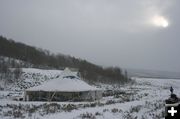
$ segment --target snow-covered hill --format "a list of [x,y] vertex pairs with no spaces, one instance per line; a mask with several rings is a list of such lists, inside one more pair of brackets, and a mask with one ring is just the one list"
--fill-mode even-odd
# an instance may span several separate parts
[[49,80],[50,80],[60,77],[60,76],[62,72],[62,70],[45,70],[41,69],[29,68],[24,68],[22,69],[22,73],[20,77],[20,78],[16,84],[15,82],[15,85],[10,89],[14,90],[12,89],[18,90],[22,90],[32,87],[37,86]]
[[10,83],[6,84],[4,79],[0,80],[0,86],[2,91],[0,93],[0,99],[13,99],[18,96],[20,97],[24,96],[23,95],[24,90],[30,88],[30,87],[34,87],[42,84],[43,83],[56,78],[60,77],[62,70],[47,70],[32,68],[22,68],[22,71],[20,76],[18,80],[12,83]]

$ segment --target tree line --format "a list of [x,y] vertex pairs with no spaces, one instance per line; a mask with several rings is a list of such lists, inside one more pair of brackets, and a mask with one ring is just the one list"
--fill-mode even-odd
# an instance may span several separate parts
[[[65,67],[69,67],[78,69],[81,76],[84,79],[91,82],[95,82],[114,83],[121,83],[129,81],[129,79],[126,71],[123,71],[121,68],[117,67],[112,67],[104,68],[101,66],[96,65],[85,60],[66,55],[60,54],[54,54],[50,52],[47,50],[42,49],[27,45],[23,43],[16,42],[12,39],[8,39],[2,36],[0,36],[0,56],[5,56],[24,61],[24,62],[32,64],[31,66],[35,67],[36,68],[60,69],[64,69]],[[24,65],[20,67],[28,67],[31,65]]]

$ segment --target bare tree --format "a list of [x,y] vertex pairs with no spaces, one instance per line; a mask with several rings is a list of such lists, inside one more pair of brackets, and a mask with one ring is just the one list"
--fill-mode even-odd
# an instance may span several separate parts
[[18,80],[19,79],[22,72],[22,69],[18,67],[19,68],[15,68],[14,72],[14,76],[15,80]]

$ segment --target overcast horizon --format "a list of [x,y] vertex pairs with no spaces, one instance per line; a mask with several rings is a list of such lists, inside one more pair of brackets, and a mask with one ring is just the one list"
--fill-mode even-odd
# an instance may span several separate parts
[[104,66],[119,66],[124,68],[141,69],[145,69],[167,71],[180,72],[180,57],[179,53],[180,49],[179,45],[180,43],[180,27],[179,23],[180,19],[179,13],[180,9],[179,7],[180,1],[176,0],[125,0],[127,1],[119,0],[50,0],[32,0],[28,1],[18,0],[14,1],[8,0],[1,0],[0,3],[0,35],[14,40],[18,42],[22,42],[30,45],[49,50],[54,53],[60,53],[73,56],[79,58],[85,59],[96,64]]

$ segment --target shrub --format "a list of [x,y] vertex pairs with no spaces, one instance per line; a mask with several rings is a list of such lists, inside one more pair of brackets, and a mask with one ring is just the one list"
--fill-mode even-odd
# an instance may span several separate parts
[[135,113],[139,112],[142,107],[141,105],[137,105],[139,106],[131,107],[130,112],[130,113],[137,112]]
[[105,112],[109,111],[109,109],[103,109],[103,112]]
[[96,119],[96,117],[91,113],[85,112],[87,113],[80,114],[80,117],[83,119]]
[[72,104],[67,104],[69,105],[65,105],[61,108],[65,111],[68,111],[69,112],[75,109],[77,109],[76,105]]
[[20,111],[14,111],[13,114],[14,118],[22,118],[23,117],[23,113]]
[[117,113],[119,110],[116,108],[114,108],[110,111],[113,113]]
[[102,114],[98,112],[96,112],[95,115],[97,116],[101,116]]
[[113,100],[108,100],[106,103],[108,105],[117,103]]

